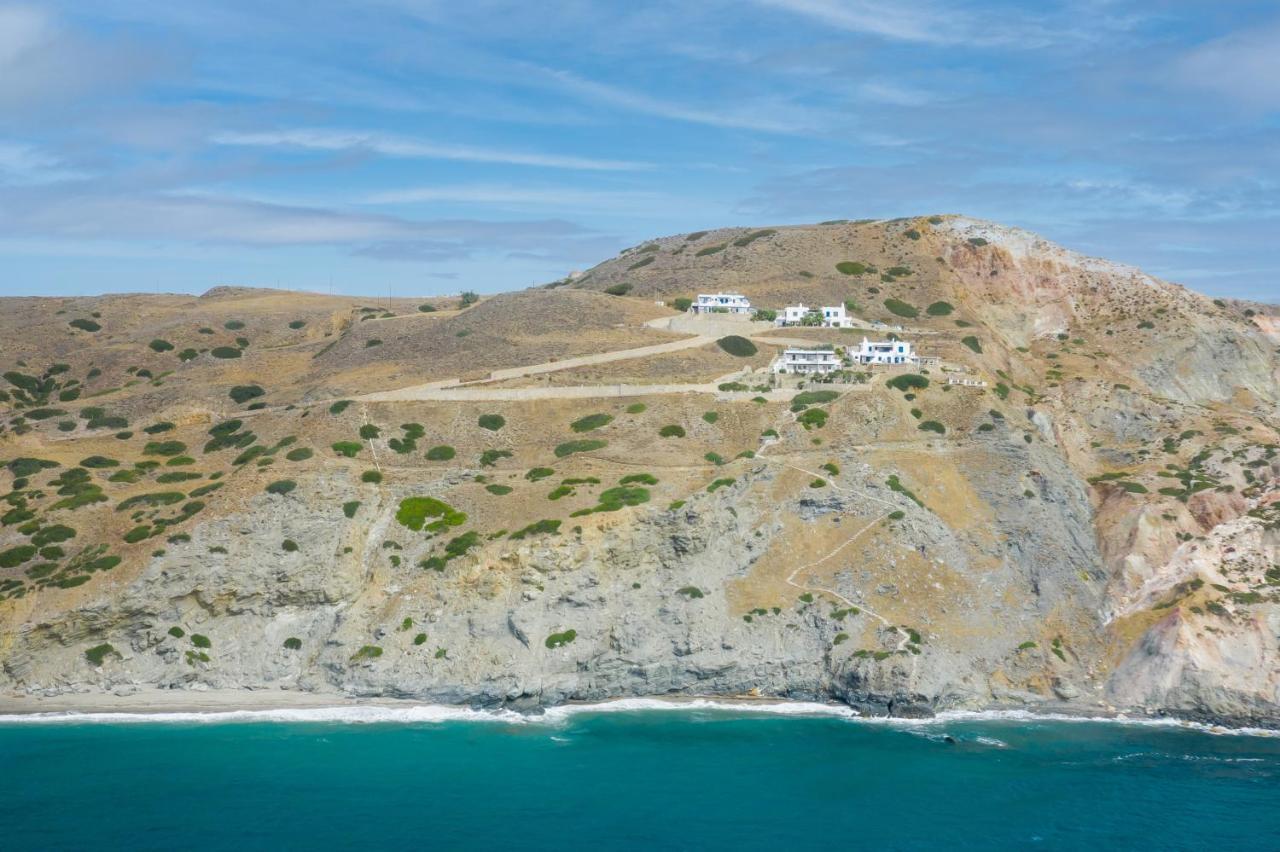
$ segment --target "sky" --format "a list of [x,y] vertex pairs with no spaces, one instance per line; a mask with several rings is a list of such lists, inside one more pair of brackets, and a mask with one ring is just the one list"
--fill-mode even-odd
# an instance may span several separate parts
[[1273,0],[1036,0],[654,0],[650,2],[449,0],[203,0],[55,0],[17,5],[0,0],[0,295],[68,295],[120,291],[200,292],[224,284],[402,296],[512,290],[555,280],[652,237],[717,227],[959,213],[1030,229],[1075,250],[1124,262],[1213,295],[1280,301],[1280,5]]

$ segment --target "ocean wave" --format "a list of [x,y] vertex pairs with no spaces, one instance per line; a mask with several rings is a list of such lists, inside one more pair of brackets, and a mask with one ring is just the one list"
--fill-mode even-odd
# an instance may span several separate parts
[[[1190,730],[1217,735],[1280,737],[1280,731],[1257,728],[1235,728],[1168,718],[1157,719],[1122,715],[1100,716],[1036,712],[1028,710],[950,710],[928,718],[862,717],[851,706],[797,701],[751,701],[712,699],[627,698],[595,703],[555,705],[535,714],[503,709],[474,709],[447,705],[419,704],[396,705],[362,704],[291,708],[216,710],[51,712],[0,715],[0,724],[118,724],[165,723],[176,724],[273,723],[406,724],[435,724],[462,722],[563,726],[576,716],[619,713],[702,712],[736,716],[760,715],[836,719],[860,724],[919,729],[951,724],[1006,722],[1029,725],[1044,723],[1080,723],[1115,724]],[[989,744],[1007,745],[994,738]]]

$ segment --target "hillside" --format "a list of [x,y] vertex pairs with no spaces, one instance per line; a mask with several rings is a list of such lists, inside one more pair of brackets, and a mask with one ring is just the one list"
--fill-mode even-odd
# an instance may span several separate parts
[[[1064,712],[1132,712],[1280,727],[1280,308],[1205,297],[1121,265],[1078,255],[1025,232],[962,217],[708,231],[645,242],[567,282],[461,305],[454,299],[389,304],[302,293],[221,289],[199,296],[6,299],[0,312],[0,490],[0,689],[33,708],[50,696],[212,689],[393,697],[516,708],[629,695],[708,694],[837,699],[871,714],[921,715],[953,708],[1023,707]],[[849,345],[888,327],[940,362],[893,386],[904,371],[868,370],[844,383],[803,387],[769,380],[768,360],[795,339]],[[867,329],[797,329],[675,313],[673,299],[720,290],[743,292],[758,306],[846,304]],[[731,333],[751,338],[756,353],[739,358],[715,342]]]

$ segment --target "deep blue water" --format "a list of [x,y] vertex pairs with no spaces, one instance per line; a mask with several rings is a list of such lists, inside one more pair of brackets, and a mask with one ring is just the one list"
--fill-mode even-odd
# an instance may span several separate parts
[[234,850],[285,849],[790,849],[1280,849],[1280,739],[1099,723],[955,721],[911,729],[828,719],[737,715],[714,711],[578,714],[559,724],[442,723],[436,724],[244,723],[208,724],[0,724],[0,850]]

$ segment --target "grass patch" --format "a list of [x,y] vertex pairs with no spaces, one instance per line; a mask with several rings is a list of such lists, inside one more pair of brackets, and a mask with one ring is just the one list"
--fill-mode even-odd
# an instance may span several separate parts
[[93,666],[98,667],[102,665],[108,655],[114,655],[118,656],[118,653],[110,643],[104,643],[85,650],[85,657]]
[[894,474],[888,477],[886,481],[886,485],[890,490],[903,495],[910,499],[919,507],[924,508],[923,502],[910,490],[900,482],[898,475]]

